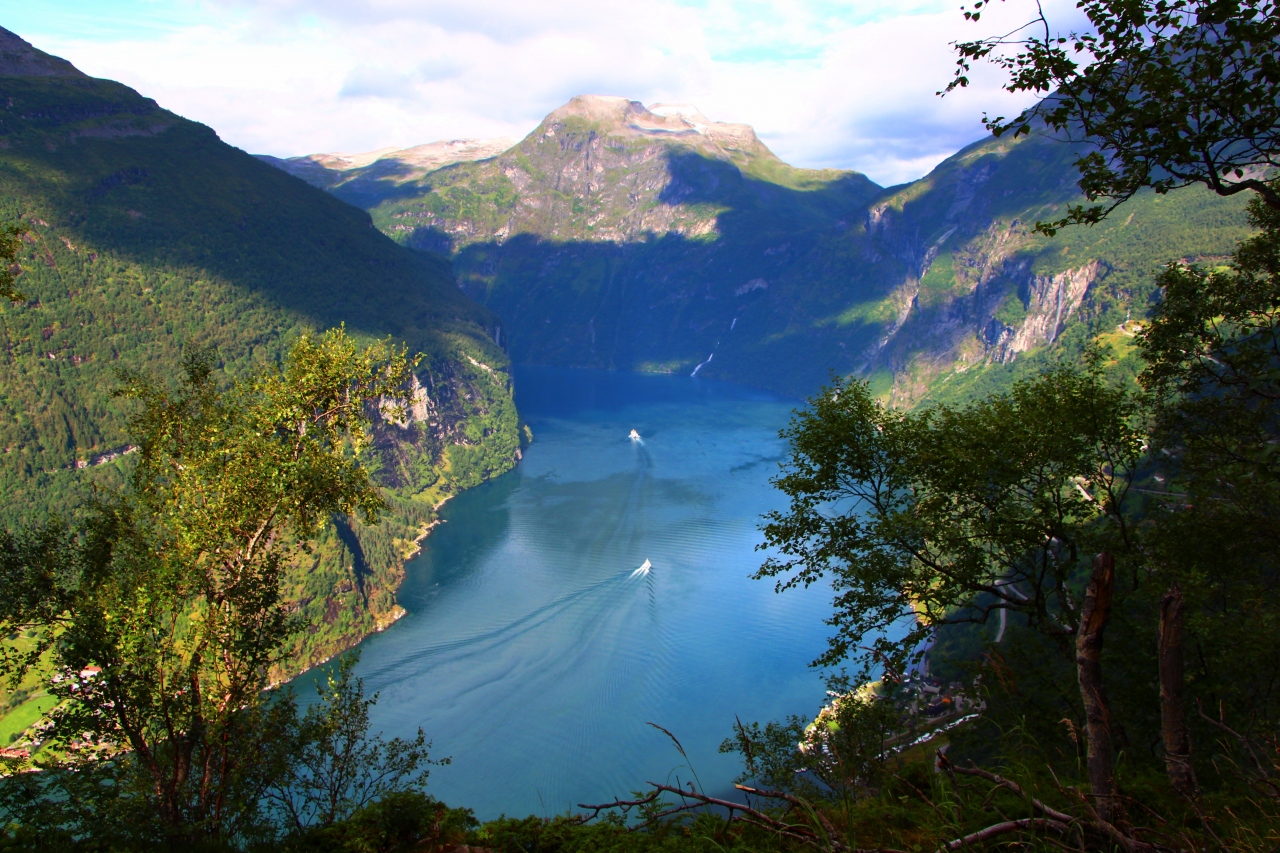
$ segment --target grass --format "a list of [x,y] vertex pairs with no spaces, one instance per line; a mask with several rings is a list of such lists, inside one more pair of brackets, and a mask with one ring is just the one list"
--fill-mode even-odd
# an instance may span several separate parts
[[56,697],[40,692],[11,711],[0,720],[0,746],[6,746],[46,715],[57,703]]

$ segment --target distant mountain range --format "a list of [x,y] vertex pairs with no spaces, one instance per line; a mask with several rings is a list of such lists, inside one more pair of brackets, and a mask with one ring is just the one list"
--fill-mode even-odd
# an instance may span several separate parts
[[[777,158],[747,125],[712,122],[690,105],[645,105],[622,98],[583,95],[554,111],[517,145],[471,140],[361,156],[320,155],[273,162],[371,213],[377,228],[410,248],[451,259],[465,291],[500,315],[513,360],[619,369],[692,373],[806,395],[834,372],[863,375],[898,403],[966,395],[994,387],[1061,350],[1101,338],[1126,365],[1133,327],[1153,298],[1152,273],[1168,260],[1223,257],[1246,231],[1242,202],[1191,189],[1134,199],[1115,220],[1091,229],[1068,229],[1052,240],[1032,233],[1031,226],[1078,200],[1073,146],[1042,136],[979,142],[952,156],[920,181],[885,189],[855,171],[794,169]],[[415,151],[440,152],[441,161],[409,161]]]
[[357,192],[367,183],[374,194],[381,192],[380,187],[383,182],[400,183],[420,179],[430,172],[448,165],[494,157],[516,144],[517,138],[499,138],[486,140],[462,139],[425,144],[405,149],[387,148],[360,154],[318,154],[282,159],[260,154],[259,158],[321,188],[333,190],[341,186],[345,193]]
[[0,222],[26,226],[18,285],[29,301],[0,308],[0,488],[4,496],[0,520],[5,525],[72,513],[95,483],[120,483],[129,460],[126,424],[132,405],[112,397],[120,367],[138,370],[165,381],[175,377],[184,351],[213,345],[232,376],[278,359],[302,331],[344,324],[365,341],[390,337],[425,355],[418,377],[427,392],[410,429],[384,425],[378,429],[377,478],[390,489],[393,511],[377,529],[340,522],[325,532],[310,564],[297,566],[287,580],[289,597],[310,626],[297,650],[299,663],[322,660],[397,615],[394,595],[406,556],[442,498],[511,466],[519,453],[518,421],[510,391],[507,356],[494,340],[502,321],[460,292],[446,262],[401,247],[373,229],[368,215],[221,142],[210,128],[181,118],[119,83],[87,77],[67,62],[39,51],[12,33],[0,29]]

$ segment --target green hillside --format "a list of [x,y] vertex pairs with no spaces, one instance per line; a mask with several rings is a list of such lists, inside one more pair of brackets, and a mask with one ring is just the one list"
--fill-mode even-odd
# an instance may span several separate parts
[[834,371],[871,377],[880,391],[909,404],[931,394],[964,394],[1000,382],[1067,344],[1102,335],[1122,346],[1130,338],[1117,325],[1146,315],[1153,272],[1172,258],[1224,256],[1246,231],[1242,202],[1191,189],[1170,195],[1140,197],[1126,206],[1123,219],[1092,229],[1068,229],[1052,240],[1030,234],[1030,225],[1076,199],[1074,149],[1044,136],[977,143],[951,157],[922,180],[883,190],[855,172],[797,170],[780,161],[744,125],[723,125],[694,114],[681,126],[678,117],[622,99],[584,97],[554,112],[518,145],[491,159],[452,165],[422,174],[383,163],[313,179],[370,211],[378,228],[408,246],[451,257],[466,292],[502,315],[514,360],[683,373],[754,384],[797,395],[810,394]]
[[[309,630],[297,648],[299,666],[324,659],[397,615],[394,594],[406,558],[442,498],[511,466],[519,453],[518,427],[504,353],[493,341],[498,319],[460,293],[445,263],[400,247],[372,228],[368,215],[225,144],[209,128],[174,115],[119,83],[85,77],[65,63],[52,73],[14,75],[44,56],[5,32],[0,66],[0,221],[26,226],[18,285],[29,301],[0,308],[4,354],[0,364],[0,521],[7,526],[73,512],[97,483],[118,484],[129,459],[125,425],[131,404],[111,396],[121,367],[163,378],[175,375],[183,351],[215,346],[229,377],[277,359],[302,331],[341,324],[366,341],[389,336],[424,355],[418,374],[425,393],[409,428],[381,425],[374,464],[394,508],[376,529],[341,522],[324,533],[310,564],[296,567],[287,588]],[[12,59],[26,49],[27,66]]]
[[1241,198],[1224,198],[1194,187],[1164,197],[1145,191],[1125,205],[1122,215],[1092,228],[1067,228],[1051,239],[1032,232],[1035,221],[1058,216],[1067,204],[1081,201],[1075,185],[1077,149],[1052,139],[1033,135],[1014,141],[987,140],[960,151],[918,182],[890,191],[872,205],[864,222],[848,236],[864,255],[908,257],[886,295],[868,300],[858,286],[863,276],[854,272],[849,293],[859,302],[833,319],[837,325],[869,328],[878,339],[842,370],[873,376],[898,402],[913,403],[925,398],[953,399],[1002,388],[1066,350],[1078,353],[1089,339],[1112,345],[1125,370],[1137,369],[1130,351],[1132,324],[1145,318],[1155,297],[1154,274],[1169,261],[1224,258],[1249,231]]

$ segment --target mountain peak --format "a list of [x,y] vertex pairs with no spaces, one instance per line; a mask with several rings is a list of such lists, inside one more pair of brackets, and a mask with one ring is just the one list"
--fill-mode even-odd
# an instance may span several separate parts
[[578,118],[600,126],[609,135],[636,138],[680,140],[701,147],[709,142],[718,148],[737,149],[763,153],[768,151],[750,125],[711,121],[693,104],[654,104],[648,107],[639,101],[617,96],[579,95],[550,113],[543,121],[544,127],[560,124],[571,118]]
[[647,112],[643,104],[623,97],[586,94],[573,97],[569,102],[553,111],[546,117],[545,121],[561,120],[572,117],[582,118],[592,121],[623,124],[633,116]]
[[0,27],[0,76],[65,77],[87,77],[66,60],[46,53],[37,49],[17,35]]

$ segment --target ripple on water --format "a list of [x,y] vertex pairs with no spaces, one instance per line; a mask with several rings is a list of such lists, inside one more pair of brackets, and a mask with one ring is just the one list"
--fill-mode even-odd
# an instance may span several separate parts
[[[688,769],[665,736],[644,724],[653,720],[678,735],[705,786],[726,789],[739,768],[716,747],[730,733],[735,714],[746,720],[813,712],[824,697],[820,678],[806,664],[824,650],[829,594],[818,588],[775,596],[772,584],[748,579],[760,563],[758,518],[781,501],[768,482],[784,449],[776,435],[797,402],[737,386],[686,378],[524,367],[516,370],[517,400],[536,437],[517,470],[450,500],[421,554],[410,563],[399,599],[410,612],[390,629],[365,641],[359,671],[368,689],[382,691],[371,721],[387,735],[411,736],[420,725],[452,764],[432,772],[432,791],[447,802],[472,807],[480,817],[559,813],[581,802],[601,802]],[[625,439],[633,427],[645,437],[643,446]],[[652,572],[631,577],[647,558]]]

